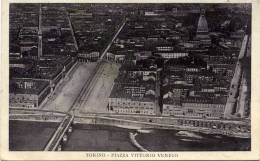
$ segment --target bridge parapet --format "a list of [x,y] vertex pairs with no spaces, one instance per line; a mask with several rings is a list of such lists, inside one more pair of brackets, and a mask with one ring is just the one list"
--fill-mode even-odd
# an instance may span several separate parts
[[68,113],[57,111],[49,110],[33,109],[17,108],[10,108],[9,110],[9,114],[38,114],[55,115],[66,116],[67,114]]
[[9,116],[9,120],[16,120],[31,121],[35,121],[52,122],[61,122],[63,120],[64,116],[60,115],[56,115],[40,114],[10,114]]

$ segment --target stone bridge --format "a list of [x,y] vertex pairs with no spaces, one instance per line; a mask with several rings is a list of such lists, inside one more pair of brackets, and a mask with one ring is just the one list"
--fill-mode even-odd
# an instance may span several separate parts
[[9,111],[9,120],[17,120],[32,121],[53,122],[60,122],[59,126],[56,130],[52,137],[50,139],[45,147],[44,151],[52,151],[61,150],[62,146],[62,143],[67,141],[68,135],[72,130],[72,124],[74,119],[74,115],[72,115],[69,113],[61,112],[57,111],[53,111],[37,109],[27,109],[15,108],[11,108]]
[[61,123],[45,147],[44,151],[58,151],[62,150],[62,146],[63,142],[66,142],[68,138],[69,133],[72,132],[72,126],[71,126],[73,122],[74,116],[75,115],[67,115],[62,121]]

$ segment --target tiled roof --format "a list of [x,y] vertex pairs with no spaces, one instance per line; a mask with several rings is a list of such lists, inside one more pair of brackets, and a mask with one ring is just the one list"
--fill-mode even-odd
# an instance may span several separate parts
[[[9,89],[10,93],[17,94],[38,94],[45,88],[49,85],[49,82],[45,81],[30,79],[12,79],[10,82]],[[34,83],[33,87],[31,88],[26,88],[28,89],[23,88],[19,88],[17,84],[18,82],[22,83],[26,82],[30,82]]]

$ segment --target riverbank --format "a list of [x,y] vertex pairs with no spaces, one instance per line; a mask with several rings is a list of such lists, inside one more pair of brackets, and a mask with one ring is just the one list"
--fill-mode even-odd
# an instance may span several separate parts
[[129,135],[129,137],[133,145],[139,149],[141,151],[149,152],[148,151],[148,150],[144,148],[137,142],[135,138],[138,134],[139,133],[134,133],[130,132]]
[[[131,133],[135,135],[132,139],[146,150],[153,151],[245,151],[250,150],[250,146],[251,140],[249,139],[234,138],[221,135],[209,135],[200,133],[196,133],[196,137],[191,137],[194,135],[189,135],[189,137],[183,136],[178,136],[178,130],[154,129],[131,129],[112,126],[84,124],[73,124],[73,130],[68,139],[62,146],[62,151],[140,151],[141,149],[134,145],[130,137]],[[41,151],[44,146],[58,126],[59,124],[22,121],[10,121],[10,151]]]
[[161,130],[155,129],[151,131],[153,132],[147,133],[140,133],[136,135],[135,140],[146,149],[149,149],[149,151],[250,151],[251,149],[251,140],[249,139],[245,139],[229,137],[221,135],[209,135],[201,133],[196,133],[196,137],[190,136],[178,136],[179,131],[173,130]]
[[[109,147],[108,145],[111,140],[115,141],[114,139],[119,140],[115,142],[117,143],[122,142],[122,144],[126,144],[127,141],[127,147],[129,147],[129,143],[133,145],[136,149],[132,151],[150,151],[246,151],[250,150],[250,139],[245,139],[229,137],[221,135],[211,135],[200,133],[193,133],[187,136],[178,136],[181,132],[177,130],[161,129],[128,129],[128,127],[119,127],[104,125],[95,125],[79,124],[75,124],[76,131],[79,128],[84,135],[90,135],[91,141],[85,138],[87,143],[91,142],[88,147],[92,152],[94,146],[93,141],[99,138],[98,145],[103,144],[103,146],[108,147],[108,149],[104,151],[109,151],[112,149],[117,149],[120,151],[119,149],[123,149],[120,145],[114,144],[115,147]],[[72,148],[73,140],[69,139],[70,143],[70,148]],[[80,146],[82,151],[84,144],[84,140]],[[65,151],[70,150],[66,144]],[[101,133],[105,135],[100,138],[98,137]],[[73,148],[78,149],[76,143]],[[104,148],[98,147],[94,147],[96,148],[104,150]],[[97,135],[95,131],[95,130],[98,130]],[[105,141],[102,144],[101,140]],[[80,133],[76,135],[79,137]]]
[[[190,131],[197,132],[214,135],[224,135],[232,137],[243,138],[251,138],[251,134],[249,130],[250,126],[243,122],[238,122],[226,120],[225,121],[219,120],[192,119],[188,118],[180,118],[158,117],[146,116],[140,117],[132,116],[116,116],[110,115],[106,116],[105,114],[101,115],[94,114],[94,115],[75,117],[74,123],[104,125],[112,126],[129,127],[137,129],[145,128],[148,129],[170,129],[182,131]],[[247,131],[242,131],[242,128],[240,132],[240,128],[245,127]]]

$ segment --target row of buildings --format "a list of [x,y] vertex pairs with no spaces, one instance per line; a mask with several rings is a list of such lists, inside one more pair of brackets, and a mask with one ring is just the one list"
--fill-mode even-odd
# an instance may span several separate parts
[[125,63],[121,66],[119,76],[115,79],[113,88],[110,96],[108,105],[110,112],[114,113],[129,114],[135,114],[152,115],[161,114],[167,116],[201,118],[212,118],[217,119],[223,117],[224,111],[229,90],[229,82],[216,73],[206,65],[202,65],[201,60],[197,60],[193,57],[183,57],[181,58],[171,59],[171,61],[167,61],[162,68],[158,67],[160,65],[156,65],[156,59],[151,59],[147,61],[138,61]]
[[66,8],[61,6],[56,6],[45,4],[11,4],[10,7],[10,40],[10,49],[9,51],[10,59],[16,59],[23,58],[36,59],[42,56],[59,55],[64,56],[66,55],[71,56],[69,55],[75,56],[77,48],[74,42],[73,33]]
[[216,73],[204,60],[196,57],[186,57],[172,60],[165,63],[164,70],[164,76],[162,79],[162,89],[161,87],[162,95],[162,114],[168,116],[179,116],[196,117],[219,118],[223,117],[223,114],[229,89],[229,81],[220,74]]
[[154,115],[156,115],[156,109],[158,108],[157,103],[158,91],[156,91],[156,85],[158,77],[157,74],[157,68],[153,66],[146,67],[142,64],[138,65],[128,63],[122,66],[119,70],[119,76],[115,79],[113,88],[109,97],[109,101],[108,105],[109,111],[117,113],[130,114]]
[[132,4],[72,4],[68,5],[60,4],[11,4],[10,10],[10,105],[16,107],[20,106],[27,107],[39,107],[42,102],[55,88],[76,61],[97,61],[103,51],[105,46],[110,43],[112,37],[123,21],[128,20],[106,54],[107,60],[122,64],[118,77],[115,81],[109,100],[108,109],[113,113],[153,115],[161,114],[167,116],[203,118],[213,118],[218,119],[222,118],[229,93],[230,83],[233,77],[235,68],[243,38],[249,27],[245,18],[249,17],[248,12],[240,13],[241,18],[230,16],[230,9],[224,8],[214,5],[208,8],[204,6],[192,7],[188,5],[160,5],[152,7],[148,4],[143,4],[133,8]]
[[114,12],[111,8],[98,5],[91,5],[73,4],[69,5],[59,4],[49,4],[10,4],[10,45],[9,49],[10,67],[10,106],[15,107],[38,108],[46,97],[51,94],[57,86],[63,79],[65,75],[77,61],[96,61],[99,57],[105,46],[108,44],[123,18],[123,16]]
[[[204,10],[196,9],[196,12],[186,12],[185,16],[181,18],[175,15],[180,12],[184,12],[182,10],[175,13],[161,10],[162,14],[155,14],[149,15],[137,13],[137,15],[130,18],[122,31],[115,41],[107,54],[107,59],[117,62],[123,62],[126,56],[132,55],[138,59],[146,58],[152,55],[158,55],[166,59],[174,58],[188,55],[190,53],[202,53],[208,52],[209,48],[215,47],[219,50],[233,50],[241,48],[242,39],[245,34],[244,28],[242,27],[246,22],[239,21],[237,17],[234,18],[225,16],[224,14],[217,14],[216,10],[208,9],[207,12]],[[205,18],[208,14],[211,17],[209,17]],[[244,15],[245,19],[246,15]]]
[[45,4],[10,4],[10,46],[9,50],[10,78],[9,90],[10,96],[9,102],[11,107],[38,108],[47,97],[52,94],[52,93],[57,86],[63,79],[66,74],[76,62],[76,57],[77,46],[75,43],[73,36],[73,32],[66,8],[64,6],[57,4],[53,5]]
[[39,107],[44,99],[51,94],[77,60],[80,61],[96,61],[99,57],[104,48],[111,40],[113,34],[123,20],[123,16],[115,11],[120,10],[115,7],[93,4],[72,4],[68,5],[64,4],[10,4],[10,44],[9,48],[10,68],[10,107],[22,107],[35,108]]
[[[246,23],[228,32],[223,32],[222,29],[228,18],[220,20],[217,25],[208,24],[206,16],[212,11],[199,10],[199,13],[196,25],[190,26],[176,17],[147,12],[142,16],[130,19],[118,37],[114,42],[107,55],[107,59],[122,64],[118,79],[115,80],[113,89],[109,98],[109,109],[111,113],[154,115],[159,114],[165,116],[220,119],[224,117],[224,113],[229,95],[230,84],[234,74],[239,53],[244,36],[247,31],[244,27]],[[187,13],[184,17],[189,15],[194,13]],[[150,81],[140,83],[146,79]],[[225,15],[216,15],[220,17]],[[248,116],[239,116],[243,118]],[[149,88],[144,85],[145,83]],[[123,74],[123,79],[121,80]]]
[[9,98],[10,107],[38,108],[41,104],[44,99],[49,95],[51,95],[59,83],[63,81],[66,74],[73,66],[77,60],[75,58],[67,57],[42,57],[37,61],[29,59],[10,60],[10,82],[9,86],[10,100]]
[[118,28],[118,27],[122,21],[122,16],[113,12],[109,7],[101,6],[97,4],[88,5],[80,4],[73,4],[67,7],[75,35],[76,40],[78,45],[78,60],[83,62],[92,61],[97,61],[103,51],[105,46],[112,40],[113,34]]

